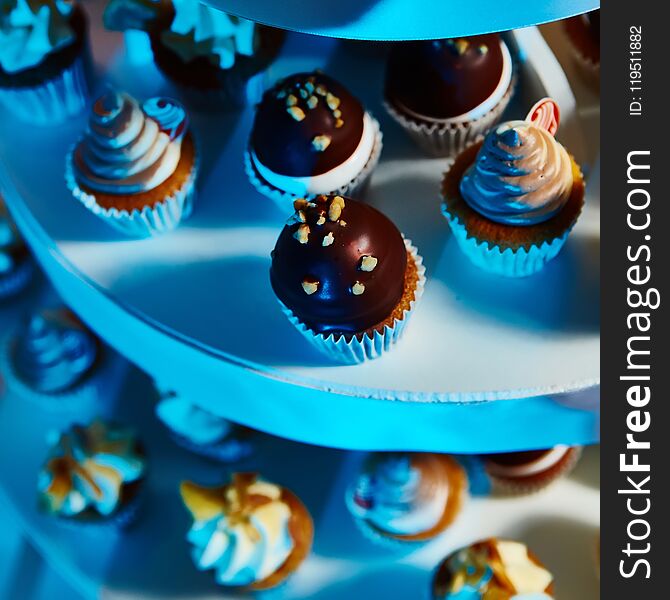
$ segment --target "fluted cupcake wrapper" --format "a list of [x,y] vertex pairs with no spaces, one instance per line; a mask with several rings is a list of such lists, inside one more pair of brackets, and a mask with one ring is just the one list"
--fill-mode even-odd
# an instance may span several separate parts
[[253,446],[250,442],[237,439],[223,440],[219,442],[204,444],[198,444],[183,436],[171,431],[170,433],[171,437],[176,444],[188,451],[201,456],[224,463],[234,463],[242,460],[250,456],[253,451]]
[[[293,202],[297,197],[311,199],[320,194],[302,195],[291,194],[273,186],[263,179],[253,165],[250,148],[245,151],[244,158],[245,171],[251,183],[257,191],[273,201],[281,211],[293,213]],[[356,199],[363,195],[372,173],[379,161],[383,145],[383,136],[378,121],[371,116],[371,120],[375,129],[375,140],[371,154],[363,168],[351,181],[330,193],[352,197]]]
[[515,73],[507,90],[498,104],[480,118],[460,123],[436,123],[430,124],[416,121],[398,111],[388,100],[384,100],[384,106],[391,117],[396,120],[414,142],[427,154],[437,157],[448,157],[456,155],[481,137],[499,120],[510,101],[516,88],[517,78]]
[[557,480],[567,475],[575,468],[579,461],[582,453],[581,447],[572,447],[568,457],[562,462],[558,468],[553,468],[551,475],[543,477],[539,476],[513,480],[500,478],[489,474],[489,476],[492,486],[492,494],[502,496],[512,496],[534,494],[544,489]]
[[521,248],[515,250],[511,248],[502,249],[497,245],[485,240],[480,240],[470,234],[463,223],[454,215],[450,213],[443,202],[442,211],[462,252],[476,265],[486,271],[508,277],[524,277],[529,276],[541,270],[545,264],[557,256],[566,241],[572,226],[560,236],[544,242],[540,245],[531,245],[529,249]]
[[432,541],[434,538],[422,540],[408,539],[404,539],[385,534],[380,530],[369,523],[366,519],[354,517],[353,519],[356,526],[359,531],[367,540],[381,548],[394,552],[398,552],[405,553],[413,551]]
[[31,280],[34,272],[34,265],[31,258],[27,257],[22,260],[12,270],[7,273],[0,275],[0,301],[11,297],[17,294],[27,287]]
[[56,77],[48,80],[37,86],[31,87],[0,87],[0,104],[23,121],[38,125],[55,125],[80,112],[86,107],[89,96],[89,88],[87,76],[87,67],[85,58],[81,56],[74,61],[72,65],[66,68]]
[[199,168],[199,153],[196,147],[194,162],[189,177],[180,188],[176,190],[162,201],[150,206],[130,211],[113,208],[104,208],[97,203],[95,196],[81,189],[76,180],[73,167],[73,154],[76,144],[70,149],[66,158],[65,180],[67,186],[75,198],[94,214],[118,230],[129,236],[143,238],[151,237],[165,233],[175,229],[180,223],[188,218],[192,211],[196,180]]
[[304,324],[293,312],[280,301],[279,302],[285,315],[301,334],[323,353],[335,361],[347,364],[358,364],[378,358],[387,352],[398,342],[405,330],[410,317],[424,290],[426,278],[422,258],[409,239],[404,239],[407,250],[417,266],[418,280],[413,299],[410,303],[410,308],[404,311],[402,319],[395,319],[393,326],[384,326],[383,331],[374,330],[355,335],[348,339],[345,335],[332,333],[326,334],[317,333]]
[[104,356],[94,367],[96,372],[87,375],[81,382],[63,391],[48,393],[35,390],[16,373],[11,357],[11,347],[15,337],[12,331],[2,342],[0,346],[0,370],[5,378],[8,388],[21,398],[29,401],[47,412],[58,413],[79,413],[93,407],[97,403],[105,396],[101,388],[104,377],[99,371],[106,368],[106,361]]
[[575,64],[583,80],[597,90],[600,88],[600,63],[595,63],[579,51],[574,44],[570,44],[571,53]]

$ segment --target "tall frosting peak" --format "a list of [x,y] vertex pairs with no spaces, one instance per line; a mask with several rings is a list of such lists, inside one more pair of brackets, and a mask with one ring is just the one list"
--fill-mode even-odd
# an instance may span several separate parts
[[74,151],[75,175],[79,183],[95,192],[114,194],[134,194],[154,189],[167,180],[174,172],[180,160],[182,140],[188,129],[188,122],[184,108],[174,100],[163,98],[150,99],[142,107],[132,96],[109,89],[105,94],[96,100],[92,109],[87,130]]

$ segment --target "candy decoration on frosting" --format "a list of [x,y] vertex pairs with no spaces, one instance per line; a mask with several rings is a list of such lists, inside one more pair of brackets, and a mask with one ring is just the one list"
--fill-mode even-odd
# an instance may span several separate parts
[[143,103],[142,108],[143,112],[158,123],[160,131],[167,134],[171,140],[181,139],[186,132],[188,125],[188,117],[182,105],[175,101],[169,98],[160,97],[147,100]]
[[559,127],[560,119],[560,109],[556,102],[550,98],[544,98],[536,103],[531,109],[525,119],[537,126],[542,128],[549,132],[554,137]]

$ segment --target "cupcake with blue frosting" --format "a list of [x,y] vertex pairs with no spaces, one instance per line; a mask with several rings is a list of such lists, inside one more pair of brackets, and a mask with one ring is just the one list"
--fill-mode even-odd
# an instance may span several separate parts
[[432,583],[430,599],[435,600],[552,600],[554,596],[554,576],[522,542],[493,538],[481,541],[459,550],[448,556],[441,562],[435,572]]
[[551,99],[544,99],[535,105],[525,120],[508,121],[493,128],[482,141],[469,147],[458,156],[442,182],[443,212],[461,249],[478,266],[490,272],[511,277],[527,276],[537,272],[558,255],[581,212],[584,201],[584,180],[579,167],[572,156],[554,137],[559,123],[558,107]]
[[38,478],[38,505],[45,513],[72,523],[97,525],[104,524],[113,524],[123,527],[128,525],[136,515],[140,491],[146,472],[146,462],[143,450],[132,432],[125,428],[99,421],[95,421],[87,425],[74,425],[60,434],[50,450]]
[[223,462],[237,462],[249,456],[252,451],[252,445],[249,439],[250,431],[225,419],[200,408],[185,398],[173,392],[163,394],[155,409],[156,415],[170,431],[174,440],[181,446],[192,452]]
[[108,28],[123,31],[139,29],[148,33],[155,62],[164,75],[178,87],[189,107],[220,110],[239,107],[258,102],[265,88],[267,69],[279,52],[285,35],[282,31],[231,15],[196,0],[165,0],[161,2],[142,0],[111,0],[105,12],[105,22]]
[[360,529],[371,541],[393,546],[410,543],[418,544],[426,542],[444,532],[454,521],[460,512],[467,490],[467,480],[464,470],[455,460],[446,455],[430,454],[382,453],[369,456],[346,495],[346,504]]
[[313,537],[313,524],[310,514],[298,497],[285,488],[263,480],[253,473],[238,473],[233,475],[230,483],[215,487],[205,487],[189,482],[183,482],[180,489],[182,500],[194,521],[186,537],[191,546],[192,559],[198,570],[213,571],[217,583],[223,586],[254,591],[269,589],[284,583],[310,553]]
[[98,388],[96,374],[97,367],[101,362],[101,345],[95,337],[72,313],[64,310],[43,310],[31,315],[7,340],[4,355],[9,384],[22,396],[37,402],[43,407],[50,410],[69,410],[89,404],[98,399]]
[[34,269],[29,251],[16,228],[0,197],[0,300],[13,296],[25,288],[30,281]]
[[0,105],[19,118],[29,123],[43,125],[54,125],[83,110],[88,99],[87,66],[87,21],[83,10],[73,0],[0,0]]

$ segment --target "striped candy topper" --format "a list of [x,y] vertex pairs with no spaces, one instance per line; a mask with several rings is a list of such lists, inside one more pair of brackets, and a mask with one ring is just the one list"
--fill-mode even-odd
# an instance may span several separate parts
[[181,138],[186,132],[188,125],[188,118],[185,110],[181,104],[176,101],[169,98],[161,97],[157,97],[146,100],[142,105],[142,109],[146,116],[151,118],[157,122],[161,131],[167,134],[172,141]]
[[554,136],[558,128],[560,120],[560,111],[556,102],[552,99],[547,97],[539,101],[532,107],[527,116],[526,120],[544,129]]

